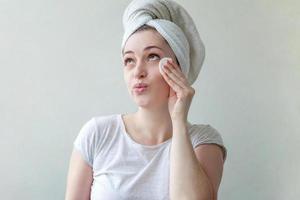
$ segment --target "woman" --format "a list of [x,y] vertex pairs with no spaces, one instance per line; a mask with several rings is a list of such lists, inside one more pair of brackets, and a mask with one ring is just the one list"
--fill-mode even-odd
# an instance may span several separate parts
[[[217,199],[218,188],[221,180],[224,162],[226,158],[226,151],[219,133],[209,125],[190,124],[187,120],[189,108],[195,92],[191,85],[196,80],[204,58],[204,47],[192,20],[184,9],[174,1],[156,0],[135,0],[130,3],[124,13],[123,20],[125,31],[122,44],[122,53],[124,78],[129,92],[139,109],[134,113],[92,117],[82,128],[74,143],[74,149],[71,157],[67,185],[66,200],[83,199],[132,200],[181,199]],[[160,60],[165,57],[169,58],[166,63],[161,62],[163,69],[159,68]]]

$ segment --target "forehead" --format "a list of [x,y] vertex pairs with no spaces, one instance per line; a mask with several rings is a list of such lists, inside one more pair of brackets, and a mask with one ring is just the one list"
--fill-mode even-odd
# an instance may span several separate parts
[[148,46],[152,45],[157,46],[163,49],[167,50],[169,47],[169,46],[163,37],[155,30],[149,29],[151,30],[145,30],[139,31],[131,35],[128,39],[124,47],[124,51],[129,50],[134,50],[132,51],[143,49]]

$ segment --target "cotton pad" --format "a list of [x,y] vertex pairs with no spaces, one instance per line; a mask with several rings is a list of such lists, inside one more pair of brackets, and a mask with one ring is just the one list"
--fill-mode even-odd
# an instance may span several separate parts
[[167,57],[165,57],[161,59],[159,63],[159,70],[162,75],[163,72],[163,65],[169,60],[171,60],[171,58]]

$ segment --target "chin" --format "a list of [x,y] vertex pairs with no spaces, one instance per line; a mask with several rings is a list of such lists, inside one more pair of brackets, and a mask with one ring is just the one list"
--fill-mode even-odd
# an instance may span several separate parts
[[151,104],[149,100],[145,99],[140,99],[134,98],[134,100],[136,104],[137,105],[141,107],[147,107]]
[[134,97],[134,101],[137,106],[144,108],[151,108],[160,107],[168,102],[167,101],[156,99],[158,98],[154,98],[152,99],[148,98],[144,97],[146,98],[140,97],[142,98],[136,97]]

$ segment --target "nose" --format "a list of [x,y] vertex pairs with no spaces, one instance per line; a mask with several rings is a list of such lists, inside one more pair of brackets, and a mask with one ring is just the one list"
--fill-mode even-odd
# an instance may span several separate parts
[[134,72],[134,76],[137,80],[138,79],[146,77],[147,73],[146,66],[145,68],[145,63],[141,62],[143,61],[138,61],[136,64]]

